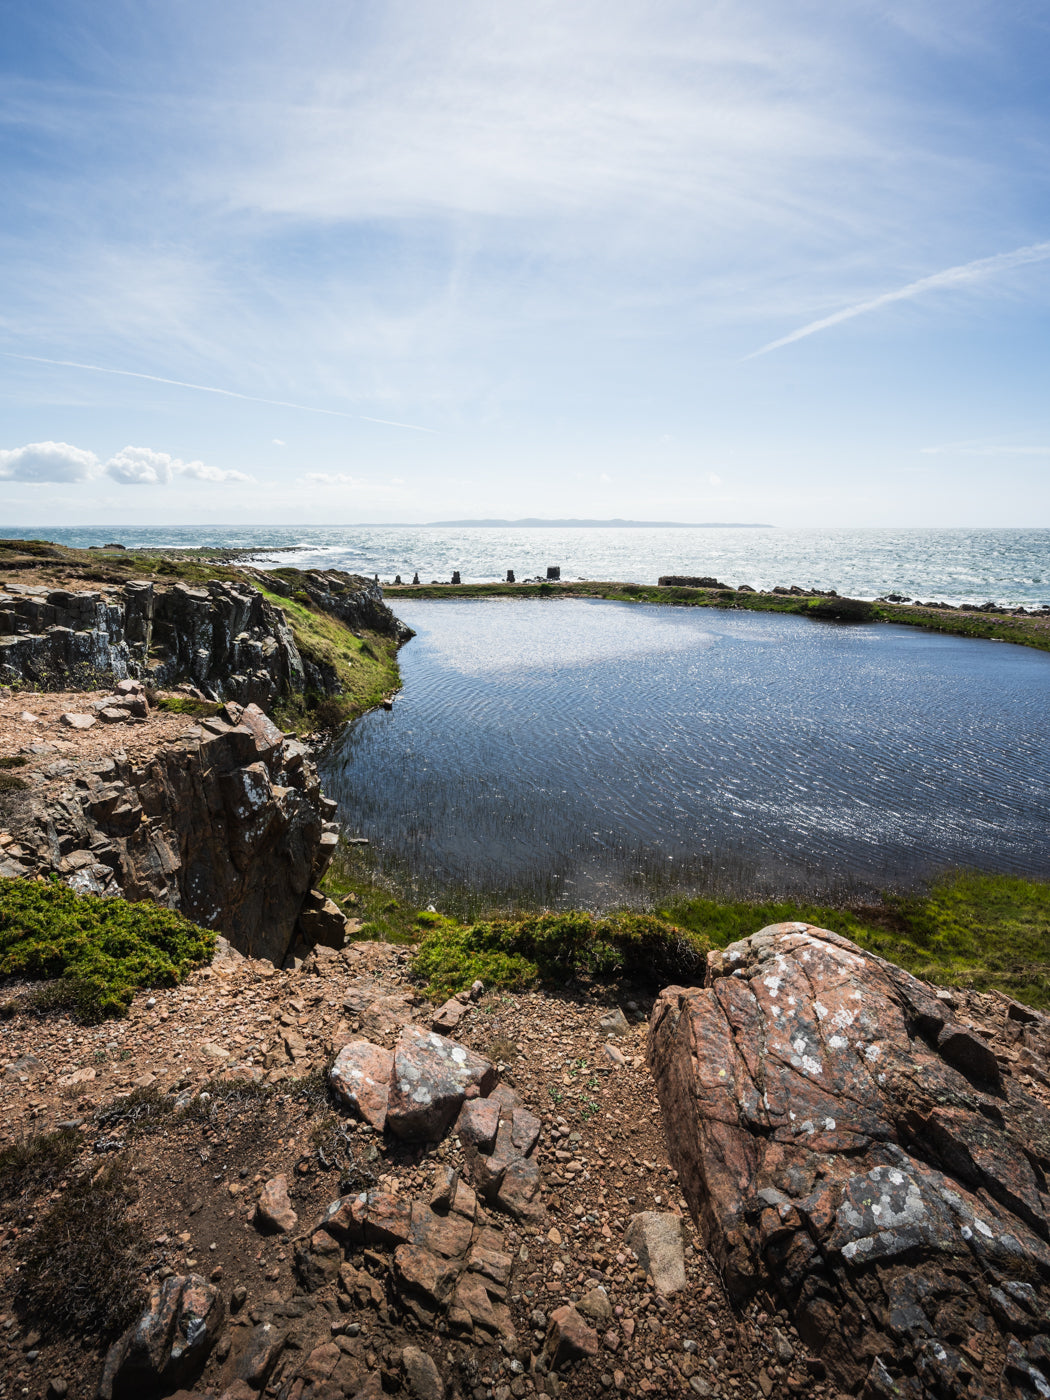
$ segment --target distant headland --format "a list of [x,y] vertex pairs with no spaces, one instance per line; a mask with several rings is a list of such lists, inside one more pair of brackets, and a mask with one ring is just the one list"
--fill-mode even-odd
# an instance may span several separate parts
[[522,518],[518,519],[473,519],[447,520],[425,523],[430,527],[452,528],[458,527],[521,528],[736,528],[744,529],[763,528],[776,528],[768,524],[746,522],[696,522],[631,520],[618,518],[608,519],[580,519],[570,518],[560,519]]

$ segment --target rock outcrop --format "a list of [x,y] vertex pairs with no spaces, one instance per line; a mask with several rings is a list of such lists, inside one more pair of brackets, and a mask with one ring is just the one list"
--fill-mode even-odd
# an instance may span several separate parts
[[297,924],[302,910],[314,913],[315,889],[338,844],[338,827],[331,819],[336,804],[322,796],[318,775],[302,743],[287,739],[257,706],[231,707],[181,740],[136,763],[119,752],[96,763],[58,763],[52,780],[39,789],[6,795],[4,817],[13,842],[0,857],[0,876],[56,872],[81,893],[118,894],[130,900],[153,900],[225,935],[239,952],[280,963],[297,936],[307,936]]
[[[197,587],[181,581],[165,587],[145,579],[102,590],[51,589],[10,583],[0,593],[0,683],[27,683],[43,689],[89,689],[130,676],[161,688],[190,682],[208,699],[255,703],[267,710],[282,696],[338,693],[337,672],[321,658],[301,655],[285,616],[252,584],[246,580],[211,580]],[[383,602],[380,585],[360,577],[335,571],[301,576],[305,598],[355,630],[371,630],[402,642],[412,635]],[[286,579],[259,574],[257,579],[270,591],[292,597],[294,588]]]
[[225,1306],[220,1291],[196,1274],[172,1276],[151,1288],[149,1302],[140,1319],[110,1348],[98,1392],[99,1400],[123,1400],[156,1393],[168,1394],[200,1374],[225,1320]]
[[[1038,1079],[1009,1073],[1018,1055],[998,1054],[953,1008],[952,999],[829,931],[803,924],[774,925],[710,957],[704,988],[667,988],[653,1010],[648,1051],[664,1114],[669,1149],[691,1209],[736,1301],[761,1291],[789,1310],[800,1333],[844,1388],[872,1397],[1050,1395],[1050,1115]],[[1015,1033],[1050,1044],[1047,1018],[1021,1008],[1032,1019]]]

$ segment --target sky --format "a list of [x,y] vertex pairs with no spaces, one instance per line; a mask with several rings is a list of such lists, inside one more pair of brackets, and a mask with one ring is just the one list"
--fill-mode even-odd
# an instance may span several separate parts
[[429,0],[134,0],[10,0],[0,10],[0,525],[343,523],[521,516],[770,522],[786,526],[1050,526],[1050,10],[1032,0],[599,0],[459,0],[452,7]]

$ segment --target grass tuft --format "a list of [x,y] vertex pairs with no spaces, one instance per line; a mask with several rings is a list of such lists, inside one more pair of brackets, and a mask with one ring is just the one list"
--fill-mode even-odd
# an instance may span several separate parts
[[17,1302],[46,1334],[109,1337],[123,1330],[140,1310],[143,1300],[142,1268],[147,1254],[141,1225],[127,1214],[134,1195],[126,1163],[119,1158],[99,1169],[82,1175],[72,1182],[34,1231],[20,1273]]
[[0,1198],[9,1199],[22,1197],[34,1190],[48,1190],[67,1172],[79,1153],[82,1143],[81,1135],[75,1129],[60,1129],[54,1132],[36,1135],[13,1143],[0,1150]]

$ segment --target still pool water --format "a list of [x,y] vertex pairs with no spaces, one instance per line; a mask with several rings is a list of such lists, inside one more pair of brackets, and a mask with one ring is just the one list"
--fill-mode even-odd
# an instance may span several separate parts
[[373,860],[421,898],[462,904],[465,893],[535,904],[604,907],[686,891],[747,894],[808,891],[837,895],[913,885],[945,867],[967,866],[1050,877],[1050,745],[1050,655],[1010,645],[949,637],[888,625],[849,626],[797,618],[566,600],[397,601],[396,610],[418,634],[401,652],[404,689],[391,712],[372,712],[345,730],[323,761],[326,790],[339,801],[345,829],[370,837]]

